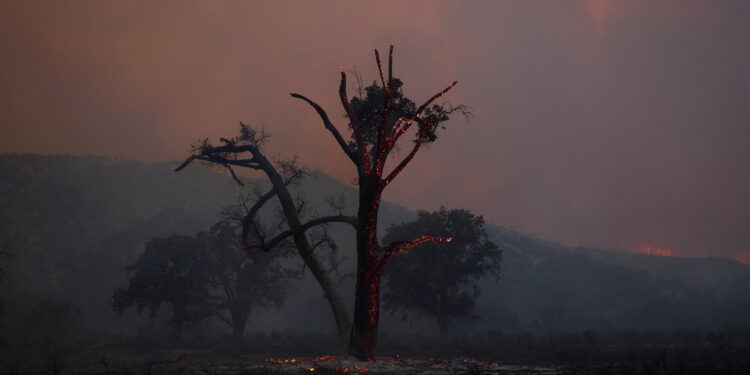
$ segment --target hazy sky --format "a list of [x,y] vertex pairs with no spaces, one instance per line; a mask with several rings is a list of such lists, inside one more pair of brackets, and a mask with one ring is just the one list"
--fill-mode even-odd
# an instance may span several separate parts
[[201,137],[233,136],[239,120],[265,126],[274,136],[267,153],[282,156],[299,155],[304,162],[350,183],[355,172],[308,105],[289,97],[288,92],[300,92],[324,105],[342,131],[345,127],[337,96],[339,67],[358,67],[367,81],[377,78],[372,49],[395,44],[394,73],[405,81],[405,93],[419,103],[454,80],[461,82],[445,99],[474,107],[475,121],[452,120],[438,141],[422,152],[388,190],[385,198],[412,208],[467,208],[484,215],[488,221],[564,243],[635,250],[645,247],[669,249],[680,255],[750,256],[750,102],[749,1],[628,0],[506,1],[289,1],[195,1],[0,1],[0,152],[96,154],[151,161],[184,159],[190,143]]

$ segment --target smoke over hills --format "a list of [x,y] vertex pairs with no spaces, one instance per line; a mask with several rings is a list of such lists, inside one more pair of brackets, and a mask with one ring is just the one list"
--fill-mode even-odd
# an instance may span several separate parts
[[[98,157],[4,155],[0,157],[0,239],[10,245],[13,256],[9,274],[13,282],[9,296],[9,320],[22,315],[25,307],[42,297],[68,298],[78,306],[88,327],[111,331],[130,332],[146,318],[130,314],[120,319],[109,306],[112,290],[126,283],[125,266],[134,262],[148,239],[175,233],[190,234],[206,229],[218,219],[219,209],[235,200],[241,190],[227,176],[199,167],[173,174],[174,163],[151,164]],[[489,225],[490,238],[504,250],[500,281],[485,279],[478,304],[480,319],[462,324],[463,331],[497,329],[506,331],[638,328],[716,328],[750,323],[750,267],[730,259],[664,257],[623,251],[570,247],[504,228]],[[298,280],[282,314],[258,312],[251,317],[250,330],[309,330],[330,331],[333,326],[317,284],[308,279]],[[353,189],[317,171],[295,191],[310,197],[310,211],[326,212],[325,197],[342,194],[349,210],[355,201]],[[382,330],[412,330],[433,332],[430,323],[390,316],[385,318]],[[383,227],[416,218],[414,213],[393,204],[385,204],[381,212]],[[352,266],[352,240],[347,228],[332,227],[332,233],[339,241],[343,269]],[[310,318],[319,323],[310,325]]]

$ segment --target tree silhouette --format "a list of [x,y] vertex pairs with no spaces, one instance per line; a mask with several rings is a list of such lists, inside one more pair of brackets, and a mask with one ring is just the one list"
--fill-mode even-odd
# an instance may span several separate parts
[[[226,168],[239,185],[245,185],[234,172],[233,165],[262,171],[272,186],[267,192],[257,192],[255,201],[246,211],[241,219],[242,225],[241,244],[251,257],[256,249],[268,251],[279,246],[291,237],[295,248],[309,270],[321,287],[332,311],[340,338],[345,341],[348,337],[351,326],[351,319],[335,283],[320,257],[313,251],[327,241],[311,241],[305,233],[318,226],[338,222],[356,226],[356,217],[341,214],[319,217],[303,222],[301,213],[302,208],[289,190],[290,186],[299,182],[305,175],[305,171],[293,160],[271,162],[265,155],[263,148],[268,139],[268,134],[261,130],[240,122],[240,134],[232,139],[220,138],[221,146],[213,146],[206,138],[193,145],[193,155],[175,169],[180,171],[196,160]],[[288,229],[272,237],[267,234],[259,220],[259,215],[264,206],[274,199],[278,199]],[[245,153],[250,153],[250,158],[243,157]]]
[[25,317],[29,327],[27,335],[39,341],[44,352],[44,357],[48,371],[52,374],[61,374],[67,359],[74,349],[75,345],[72,338],[80,318],[80,313],[78,309],[72,302],[65,300],[57,300],[43,299],[27,311]]
[[121,314],[128,308],[135,306],[139,313],[147,309],[155,317],[163,304],[170,306],[172,316],[170,320],[173,328],[174,339],[179,340],[183,330],[193,326],[215,313],[215,306],[211,304],[209,296],[209,274],[203,251],[206,245],[201,239],[190,236],[173,235],[169,237],[153,239],[146,244],[145,252],[141,255],[135,264],[129,266],[125,269],[132,275],[127,288],[117,289],[113,294],[113,308]]
[[[337,215],[318,218],[302,223],[293,200],[279,171],[264,155],[261,147],[267,138],[260,130],[241,124],[240,136],[232,139],[221,139],[221,145],[215,146],[204,140],[194,147],[194,154],[178,167],[178,172],[196,159],[225,167],[240,185],[241,182],[233,170],[234,166],[251,168],[265,173],[273,187],[259,202],[266,201],[276,196],[280,201],[290,229],[273,239],[254,245],[245,243],[248,247],[269,250],[279,241],[291,236],[298,251],[324,290],[335,316],[339,333],[343,338],[349,330],[349,353],[360,360],[373,361],[380,310],[380,282],[383,269],[393,255],[428,241],[449,242],[450,238],[421,235],[409,241],[398,241],[381,247],[377,237],[378,215],[382,192],[405,168],[424,144],[435,140],[437,127],[454,111],[465,111],[465,106],[444,108],[432,104],[458,83],[454,82],[418,107],[403,97],[399,81],[392,76],[392,45],[389,53],[387,77],[383,71],[378,50],[375,53],[381,84],[379,90],[376,84],[369,87],[366,97],[350,101],[347,94],[347,77],[343,69],[340,74],[339,98],[346,114],[351,132],[351,141],[345,140],[324,109],[315,102],[300,94],[292,93],[292,97],[300,99],[312,106],[341,149],[356,168],[359,199],[356,217]],[[350,223],[356,231],[357,256],[356,287],[353,319],[350,330],[348,316],[334,285],[316,257],[304,232],[315,226],[334,222]],[[388,173],[385,168],[387,160],[401,138],[411,131],[413,135],[411,149]]]
[[281,251],[265,254],[257,254],[251,259],[243,254],[237,244],[240,228],[230,213],[240,209],[236,205],[226,209],[227,217],[213,225],[208,231],[198,233],[194,236],[175,235],[165,238],[157,238],[150,241],[136,263],[126,268],[133,275],[127,288],[115,290],[113,297],[113,308],[120,313],[135,305],[139,313],[147,308],[152,315],[157,313],[163,303],[171,308],[175,337],[179,338],[182,331],[214,315],[232,328],[234,338],[239,339],[243,336],[249,315],[254,308],[282,307],[288,288],[286,280],[296,274],[280,266],[276,261],[287,253]]
[[[8,274],[8,262],[11,257],[10,252],[11,246],[6,244],[0,248],[0,297],[4,297],[5,292],[9,288],[11,283],[10,278]],[[2,298],[0,298],[0,314],[4,312],[4,302]]]
[[[208,275],[211,288],[211,298],[217,302],[216,316],[232,328],[234,338],[239,339],[243,337],[248,317],[254,308],[282,307],[288,287],[286,282],[290,273],[274,261],[284,254],[277,252],[258,254],[252,259],[240,252],[237,243],[239,228],[237,224],[230,219],[224,219],[212,226],[208,232],[202,232],[197,235],[198,238],[204,238],[207,245],[205,255],[205,261],[208,266]],[[228,318],[223,314],[223,310],[229,310]]]
[[437,212],[418,211],[418,220],[393,226],[386,229],[385,242],[392,242],[412,238],[420,233],[426,233],[453,238],[453,242],[428,244],[422,246],[394,259],[385,273],[386,285],[383,297],[387,311],[394,311],[412,312],[431,317],[437,322],[441,336],[445,335],[453,325],[456,319],[464,319],[476,317],[474,313],[475,302],[479,292],[478,280],[485,275],[499,276],[501,251],[493,242],[488,240],[483,218],[475,215],[467,210],[447,210],[441,207]]

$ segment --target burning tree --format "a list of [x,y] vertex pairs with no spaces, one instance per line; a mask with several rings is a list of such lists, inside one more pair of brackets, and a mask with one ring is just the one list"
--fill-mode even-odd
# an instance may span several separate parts
[[[240,136],[230,139],[221,139],[222,144],[215,147],[205,140],[194,147],[194,154],[175,170],[180,171],[193,161],[198,160],[225,167],[241,185],[232,167],[243,167],[263,171],[273,186],[269,192],[261,196],[245,218],[242,239],[248,249],[259,248],[268,251],[287,238],[292,237],[299,253],[323,289],[335,316],[339,333],[342,337],[349,336],[349,354],[361,360],[373,362],[380,311],[380,286],[383,269],[392,256],[429,241],[450,242],[450,237],[435,237],[423,234],[412,240],[395,242],[382,246],[377,239],[378,214],[383,191],[405,168],[424,144],[435,141],[437,128],[455,111],[468,115],[465,106],[447,106],[432,104],[455,86],[454,82],[418,107],[400,92],[401,81],[393,77],[392,61],[393,49],[392,45],[389,52],[387,78],[384,73],[378,51],[374,50],[382,86],[375,84],[367,88],[367,96],[350,101],[347,95],[347,75],[342,69],[340,76],[339,96],[352,132],[350,141],[345,140],[324,109],[315,102],[300,94],[292,93],[292,97],[303,100],[315,110],[344,153],[356,167],[359,202],[356,216],[335,215],[316,218],[302,224],[293,198],[287,188],[289,181],[283,175],[296,176],[294,169],[282,164],[278,170],[263,154],[262,146],[267,137],[263,132],[241,123]],[[349,319],[345,308],[333,282],[313,252],[314,248],[304,233],[311,228],[333,222],[348,223],[356,230],[357,252],[356,287],[353,321]],[[253,228],[255,216],[262,205],[273,197],[278,197],[290,229],[269,240],[260,239],[260,244],[246,244],[247,232]],[[414,133],[411,149],[389,172],[385,171],[386,162],[400,139],[412,129]]]

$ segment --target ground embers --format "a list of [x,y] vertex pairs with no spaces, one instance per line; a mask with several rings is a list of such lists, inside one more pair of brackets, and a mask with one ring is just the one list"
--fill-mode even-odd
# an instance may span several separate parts
[[552,375],[559,373],[554,369],[550,368],[506,365],[494,362],[481,362],[465,358],[459,358],[448,360],[414,360],[397,357],[382,358],[375,362],[362,362],[350,357],[340,357],[324,356],[316,358],[268,359],[262,364],[248,367],[244,369],[249,374],[257,373],[266,374],[363,374],[371,375],[386,374],[394,375],[403,374],[455,375],[460,374],[514,374]]

